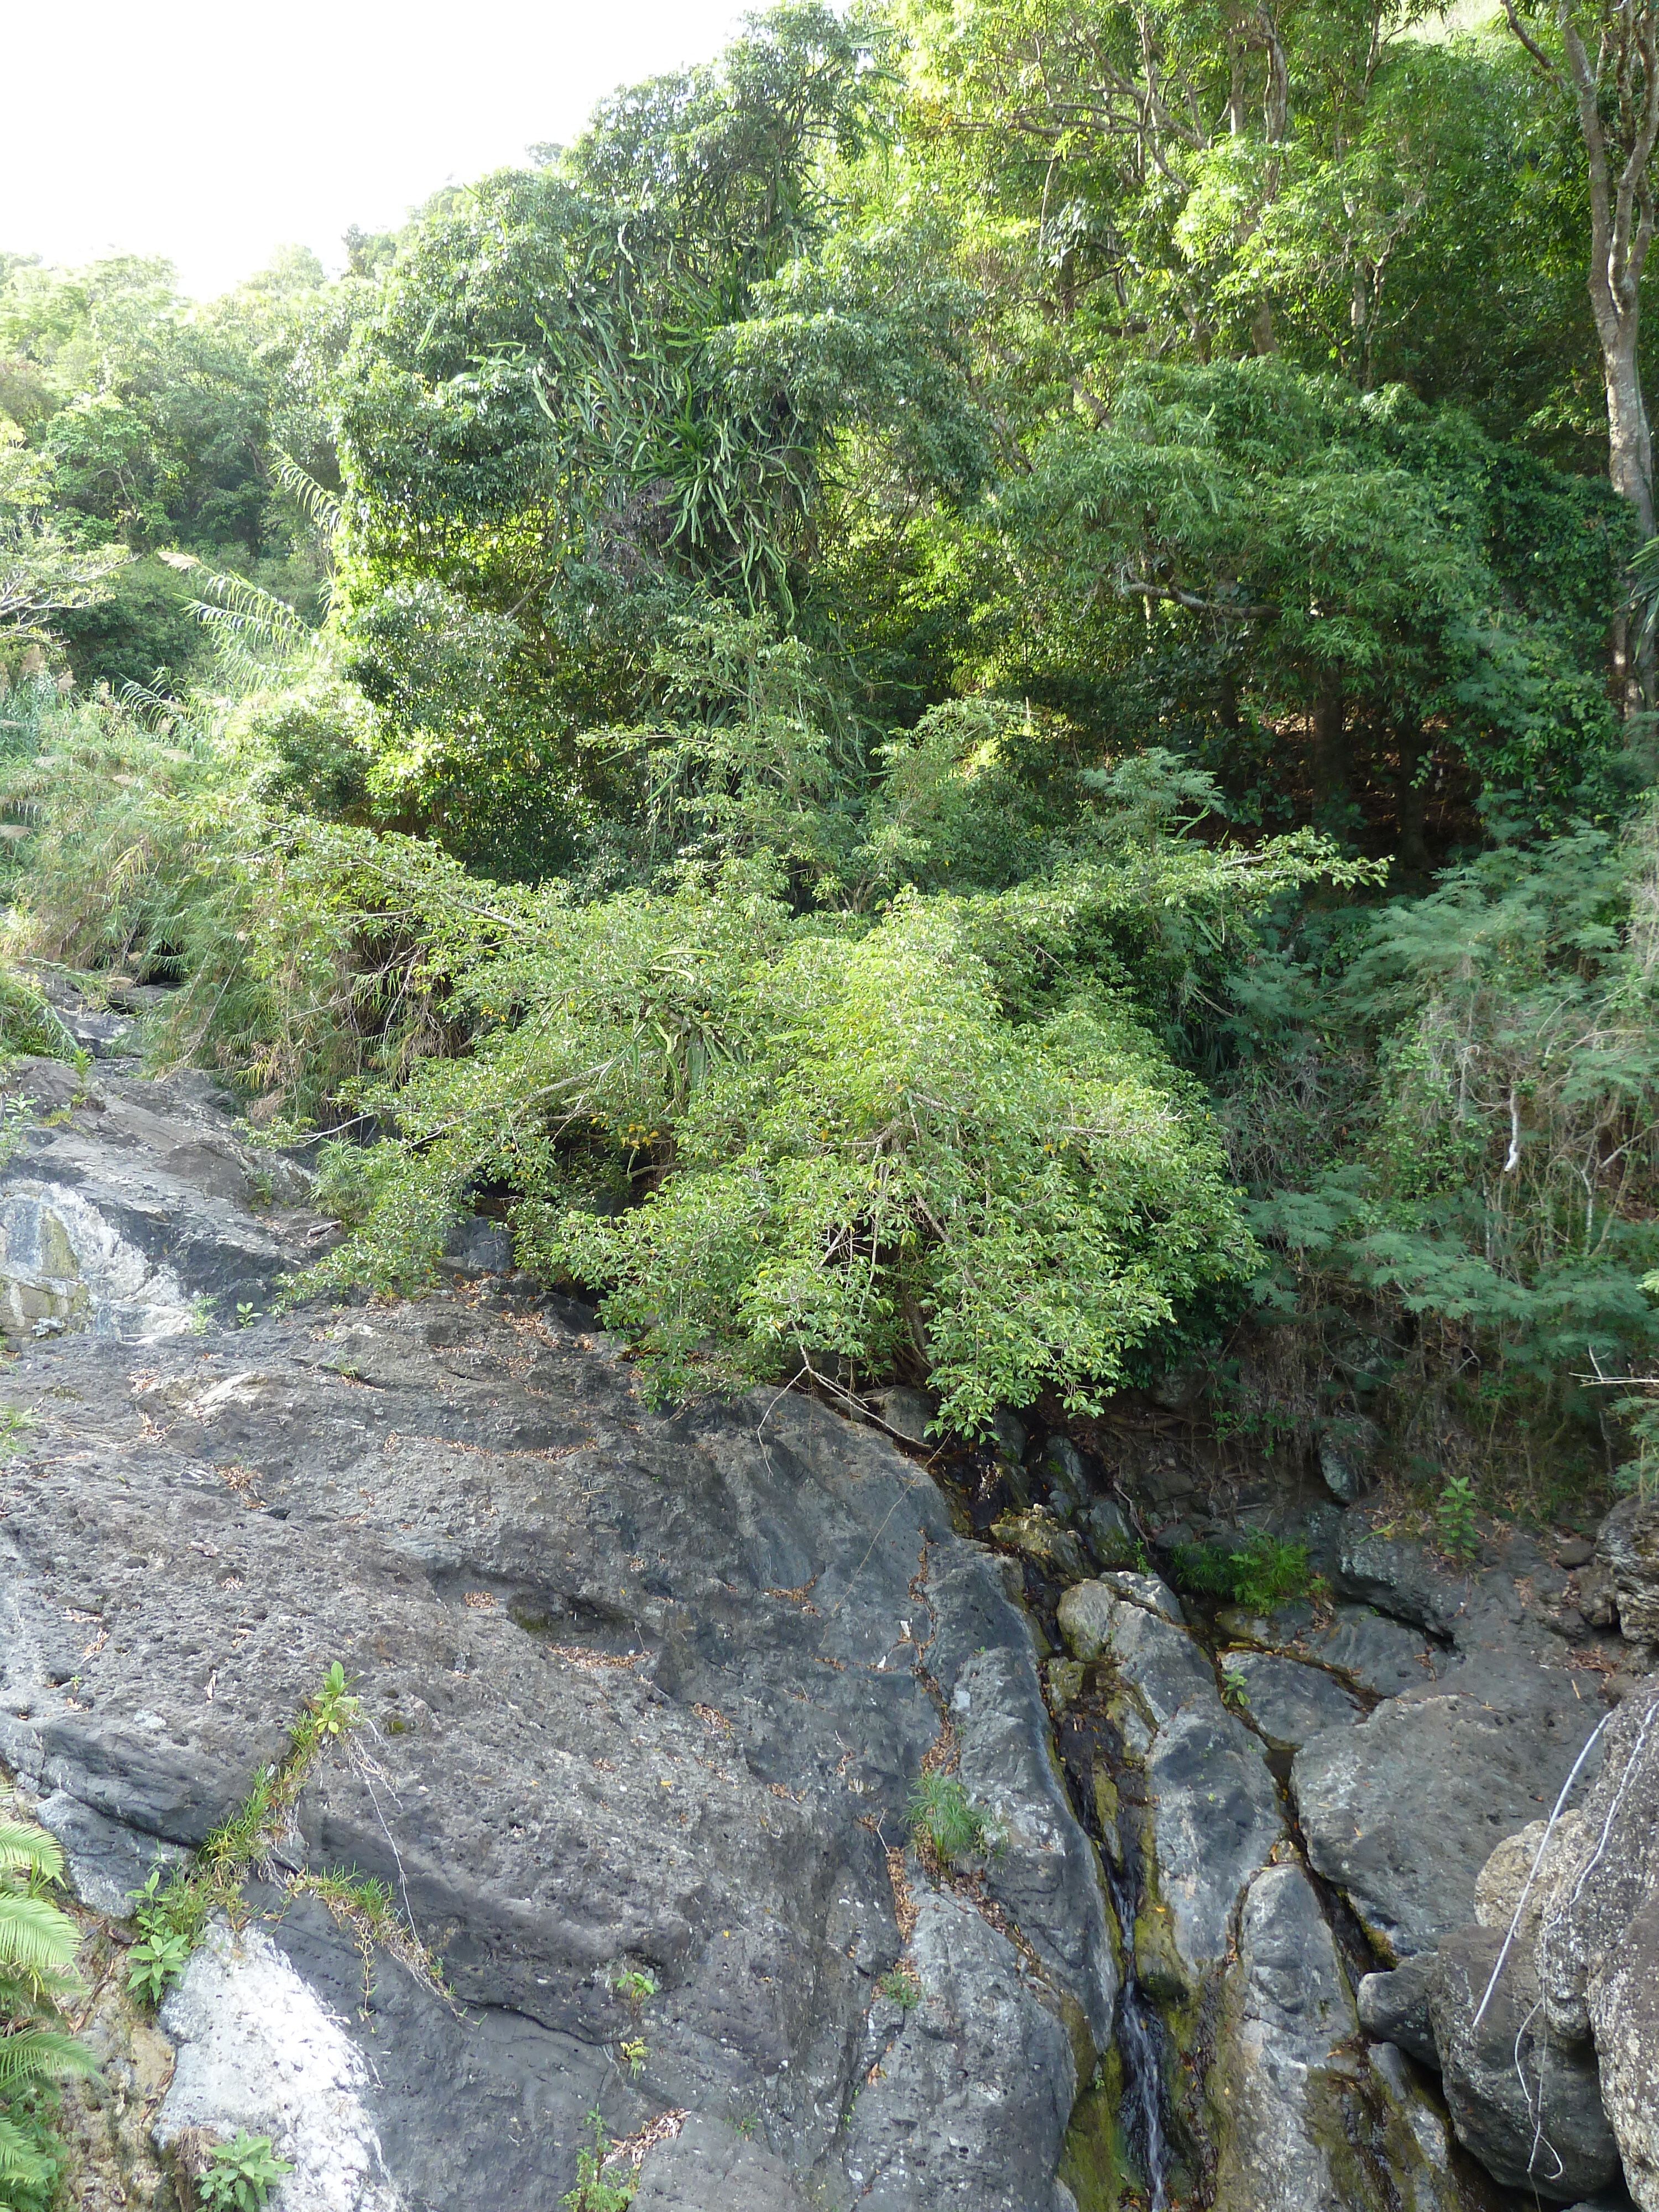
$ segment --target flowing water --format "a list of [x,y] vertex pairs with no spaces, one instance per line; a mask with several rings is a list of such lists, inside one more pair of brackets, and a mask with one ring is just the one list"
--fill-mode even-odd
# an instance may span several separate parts
[[1122,1976],[1113,2033],[1122,2073],[1119,2121],[1127,2154],[1147,2189],[1150,2212],[1167,2212],[1170,2155],[1163,2101],[1164,2033],[1154,2009],[1136,1977],[1133,1949],[1139,1899],[1140,1843],[1132,1808],[1120,1808],[1114,1833],[1105,1833],[1093,1781],[1097,1763],[1116,1771],[1121,1753],[1114,1729],[1098,1715],[1073,1706],[1057,1729],[1057,1741],[1074,1808],[1085,1829],[1096,1841],[1108,1895],[1121,1932]]
[[1160,2034],[1155,2014],[1134,1974],[1133,1944],[1138,1901],[1133,1874],[1133,1846],[1123,1851],[1123,1866],[1115,1864],[1109,1851],[1101,1853],[1106,1885],[1123,1935],[1123,1984],[1119,1996],[1115,2036],[1121,2066],[1123,2087],[1120,2118],[1129,2154],[1147,2184],[1152,2212],[1166,2212],[1169,2158],[1161,2097]]

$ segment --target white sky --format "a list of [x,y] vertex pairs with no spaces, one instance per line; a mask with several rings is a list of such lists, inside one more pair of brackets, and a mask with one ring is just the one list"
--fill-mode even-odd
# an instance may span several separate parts
[[616,86],[714,55],[744,12],[744,0],[477,0],[444,7],[426,0],[293,0],[274,10],[239,0],[78,0],[75,7],[7,9],[0,247],[70,264],[116,250],[167,255],[188,292],[209,297],[262,266],[280,243],[308,244],[332,270],[343,261],[337,240],[349,225],[387,229],[434,189],[520,159],[530,143],[569,141],[597,100]]

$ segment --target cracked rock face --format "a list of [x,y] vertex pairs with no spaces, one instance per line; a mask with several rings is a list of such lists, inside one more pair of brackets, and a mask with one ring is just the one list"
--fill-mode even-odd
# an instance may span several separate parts
[[[890,2207],[1047,2208],[1079,2067],[1108,2036],[1116,1982],[1091,1855],[1051,1767],[1030,1637],[993,1559],[956,1536],[933,1484],[883,1441],[797,1399],[653,1416],[617,1360],[547,1320],[515,1322],[434,1301],[366,1317],[295,1316],[223,1336],[125,1346],[88,1336],[30,1354],[6,1381],[37,1422],[1,1479],[0,1756],[41,1799],[90,1889],[131,1886],[156,1845],[192,1846],[238,1803],[333,1660],[355,1679],[368,1723],[351,1750],[316,1766],[298,1803],[289,1861],[377,1875],[407,1907],[478,2031],[465,2032],[388,1963],[367,2007],[350,1936],[289,1902],[249,1951],[201,1953],[170,2016],[182,2039],[178,2125],[214,2109],[228,2131],[287,2064],[226,2021],[270,2016],[263,1987],[289,1972],[327,1993],[368,2074],[328,2057],[365,2114],[354,2208],[453,2203],[445,2135],[399,2079],[399,2049],[477,2073],[513,2124],[473,2144],[467,2180],[550,2209],[571,2185],[590,2106],[623,2138],[671,2107],[750,2126],[756,2148],[845,2196],[849,2158]],[[947,1720],[1008,1841],[985,1873],[985,1909],[1021,1929],[1018,1945],[960,1896],[916,1931],[924,1999],[888,2048],[871,2041],[876,1980],[902,1954],[885,1843],[902,1839],[908,1784]],[[636,2019],[613,1986],[623,1965],[648,1970],[659,1990]],[[649,2051],[635,2075],[617,2056],[636,2037]]]

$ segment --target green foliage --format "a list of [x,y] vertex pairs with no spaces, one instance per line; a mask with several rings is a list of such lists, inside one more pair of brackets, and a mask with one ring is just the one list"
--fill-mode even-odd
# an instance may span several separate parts
[[290,2163],[273,2155],[270,2137],[252,2136],[240,2129],[233,2142],[215,2146],[207,2166],[195,2181],[196,2197],[206,2212],[260,2212],[272,2188],[293,2168]]
[[342,1738],[361,1717],[361,1700],[348,1692],[347,1677],[339,1661],[331,1663],[320,1691],[313,1698],[295,1733],[295,1755],[308,1758],[314,1751]]
[[[508,1196],[524,1263],[599,1293],[660,1395],[806,1375],[830,1395],[889,1376],[933,1382],[957,1433],[1049,1391],[1076,1412],[1179,1359],[1214,1377],[1218,1440],[1252,1455],[1365,1414],[1411,1463],[1501,1453],[1603,1480],[1602,1411],[1630,1437],[1623,1480],[1650,1480],[1659,1113],[1651,739],[1614,662],[1626,620],[1651,650],[1659,557],[1606,483],[1605,380],[1583,288],[1587,188],[1580,125],[1509,35],[1422,35],[1417,9],[1218,13],[1192,0],[917,0],[896,19],[793,0],[747,23],[720,59],[617,93],[575,143],[437,198],[397,235],[351,234],[339,284],[296,250],[221,302],[184,302],[166,264],[118,257],[71,272],[0,256],[0,857],[11,956],[180,986],[144,1024],[150,1058],[214,1066],[278,1140],[323,1130],[319,1198],[352,1232],[309,1286],[416,1287],[483,1188]],[[0,1044],[62,1052],[50,1015],[0,969]],[[1249,1300],[1291,1387],[1233,1387]],[[303,1723],[326,1743],[345,1690]]]
[[1477,1557],[1480,1547],[1476,1494],[1470,1477],[1459,1476],[1449,1479],[1440,1491],[1435,1510],[1436,1526],[1442,1547],[1451,1559],[1462,1565]]
[[970,1797],[958,1777],[937,1771],[920,1774],[911,1787],[907,1815],[914,1838],[929,1846],[947,1868],[967,1856],[981,1856],[996,1847],[999,1834],[990,1815]]
[[611,1986],[635,2014],[639,2013],[648,2000],[658,1993],[659,1984],[656,1977],[647,1969],[628,1967],[624,1966],[616,1969],[611,1977]]
[[62,2027],[60,2001],[80,1986],[72,1966],[80,1932],[74,1921],[44,1893],[62,1877],[62,1852],[53,1839],[32,1824],[0,1818],[0,2205],[7,2212],[46,2212],[60,2169],[58,2147],[51,2126],[49,2084],[70,2073],[96,2071],[91,2054]]
[[[388,1101],[404,1133],[402,1163],[384,1178],[370,1223],[312,1274],[316,1284],[409,1284],[430,1270],[462,1193],[475,1178],[502,1174],[525,1193],[518,1233],[527,1261],[609,1289],[607,1320],[632,1334],[665,1393],[780,1371],[792,1358],[884,1372],[903,1359],[923,1364],[944,1396],[943,1418],[966,1433],[1051,1382],[1075,1405],[1093,1405],[1128,1354],[1194,1298],[1224,1293],[1250,1263],[1213,1143],[1163,1055],[1120,997],[1052,974],[1084,935],[1108,922],[1117,885],[1080,877],[1033,901],[901,902],[863,931],[808,923],[734,880],[717,896],[689,888],[668,902],[630,898],[581,909],[544,906],[512,951],[468,976],[465,994],[483,1022],[468,1060],[424,1062]],[[650,1194],[623,1212],[584,1210],[606,1177]]]
[[1278,1607],[1308,1595],[1315,1583],[1306,1544],[1280,1540],[1264,1531],[1252,1531],[1240,1545],[1177,1545],[1171,1558],[1174,1577],[1179,1589],[1222,1599],[1255,1614],[1268,1613]]
[[592,2143],[578,2153],[576,2185],[559,2200],[573,2212],[626,2212],[637,2192],[637,2172],[624,2169],[608,2179],[605,2169],[612,2148],[605,2130],[603,2114],[595,2107],[586,2115],[586,2124],[592,2131]]
[[880,1995],[908,2013],[921,2003],[923,1993],[919,1981],[908,1968],[898,1963],[878,1978],[876,1987]]
[[[349,1693],[343,1667],[335,1661],[295,1722],[283,1759],[262,1768],[241,1806],[207,1835],[193,1859],[175,1867],[163,1882],[161,1867],[153,1867],[142,1888],[129,1893],[139,1937],[128,1951],[128,1989],[154,2006],[182,1975],[212,1912],[236,1910],[242,1881],[281,1834],[311,1767],[321,1753],[341,1743],[361,1717],[361,1701]],[[361,1909],[368,1914],[371,1900],[364,1899]]]
[[14,970],[0,969],[0,1051],[52,1058],[74,1062],[82,1056],[72,1036],[34,982]]

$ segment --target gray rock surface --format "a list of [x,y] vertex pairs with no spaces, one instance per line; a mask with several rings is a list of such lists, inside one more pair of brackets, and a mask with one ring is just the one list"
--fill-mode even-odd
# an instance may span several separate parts
[[[97,1073],[88,1079],[55,1061],[23,1060],[7,1072],[6,1086],[14,1097],[35,1098],[39,1110],[17,1149],[0,1166],[0,1334],[15,1341],[83,1331],[140,1343],[189,1333],[200,1323],[198,1300],[207,1298],[228,1321],[240,1304],[263,1310],[278,1279],[334,1235],[332,1225],[301,1210],[310,1179],[293,1160],[245,1144],[208,1079],[187,1071],[161,1080]],[[263,1215],[250,1209],[254,1199],[270,1200]]]
[[847,2130],[843,2164],[859,2203],[876,2212],[908,2212],[912,2206],[948,2206],[963,2212],[1067,2212],[1066,2201],[1054,2177],[1077,2085],[1073,2055],[1062,2023],[1037,2001],[1015,1945],[963,1899],[935,1894],[923,1899],[908,1954],[922,1992],[921,2002],[889,2021],[875,2048]]
[[[356,1680],[368,1725],[354,1751],[316,1769],[298,1807],[295,1857],[380,1875],[404,1899],[478,2029],[464,2028],[386,1966],[398,2001],[360,2094],[393,2186],[414,2207],[459,2201],[417,2094],[392,2094],[402,2050],[470,2077],[484,2108],[510,2112],[540,2164],[510,2201],[538,2212],[570,2187],[584,2113],[631,2023],[607,1976],[617,1960],[647,1963],[661,1985],[643,2024],[651,2058],[608,2123],[626,2136],[666,2108],[755,2119],[757,2144],[820,2186],[844,2190],[849,2112],[860,2164],[894,2208],[961,2203],[959,2153],[921,2158],[910,2142],[920,2103],[940,2142],[971,2142],[979,2203],[1044,2209],[1077,2074],[1065,2016],[1103,2039],[1115,1985],[1091,1853],[1053,1773],[1030,1638],[992,1557],[957,1538],[933,1482],[879,1438],[793,1398],[660,1418],[637,1401],[626,1368],[562,1328],[434,1301],[362,1315],[301,1314],[225,1335],[162,1339],[141,1354],[88,1335],[32,1352],[5,1376],[7,1398],[34,1412],[25,1454],[0,1472],[0,1752],[111,1888],[159,1841],[190,1846],[239,1802],[334,1658]],[[921,2091],[909,2062],[865,2086],[875,1980],[903,1950],[880,1832],[902,1834],[905,1791],[962,1689],[962,1751],[1011,1838],[986,1879],[1030,1947],[1025,1952],[956,1899],[938,1970],[951,2021]],[[353,1967],[349,1941],[331,1949],[293,1907],[270,1938],[315,1990]],[[505,2125],[473,2142],[466,2186],[488,2191],[521,2155]],[[994,2063],[977,2023],[998,2021]]]
[[1596,1540],[1595,1561],[1612,1583],[1620,1624],[1624,1635],[1637,1644],[1659,1645],[1659,1500],[1632,1496],[1616,1506],[1603,1522]]
[[1390,1697],[1424,1688],[1443,1671],[1444,1659],[1420,1630],[1381,1615],[1371,1607],[1349,1604],[1334,1607],[1328,1624],[1310,1627],[1297,1642],[1322,1665],[1337,1669],[1376,1697]]
[[647,2152],[640,2166],[640,2184],[630,2212],[807,2212],[805,2200],[798,2194],[782,2162],[735,2132],[732,2124],[690,2114],[677,2134]]
[[1500,2183],[1562,2203],[1595,2193],[1619,2177],[1619,2148],[1602,2107],[1595,2054],[1589,2045],[1552,2035],[1544,2012],[1535,1966],[1528,1954],[1512,1954],[1495,1987],[1491,1986],[1503,1938],[1501,1930],[1474,1928],[1446,1937],[1439,1946],[1430,2009],[1447,2102],[1459,2140]]
[[1257,1740],[1220,1703],[1212,1686],[1190,1700],[1160,1728],[1146,1763],[1147,1788],[1153,1805],[1149,1832],[1160,1914],[1144,1914],[1137,1929],[1137,1958],[1143,1982],[1156,1991],[1171,1996],[1192,1995],[1228,1952],[1241,1894],[1285,1832],[1278,1792]]
[[1271,1653],[1243,1650],[1222,1654],[1223,1668],[1243,1679],[1250,1721],[1276,1748],[1294,1749],[1327,1729],[1353,1725],[1364,1717],[1361,1703],[1336,1677],[1317,1666]]
[[1434,2041],[1430,2007],[1437,1974],[1436,1954],[1424,1952],[1395,1969],[1367,1974],[1359,1982],[1357,1992],[1358,2021],[1369,2036],[1393,2044],[1421,2063],[1437,2069],[1440,2062]]
[[386,2173],[376,2128],[362,2097],[370,2078],[368,2064],[342,2026],[263,1930],[252,1927],[237,1935],[216,1921],[162,2009],[161,2024],[177,2045],[174,2069],[155,2130],[158,2142],[169,2146],[186,2130],[200,2128],[223,2140],[242,2130],[267,2136],[294,2170],[282,2185],[282,2212],[399,2212],[403,2200]]
[[1331,2144],[1343,2142],[1343,2130],[1332,2125],[1341,2089],[1328,2071],[1337,2047],[1352,2037],[1353,2002],[1328,1927],[1302,1868],[1292,1863],[1267,1869],[1255,1877],[1241,1913],[1236,2014],[1224,2067],[1231,2125],[1224,2139],[1216,2185],[1217,2212],[1304,2212],[1304,2208],[1345,2201],[1332,2165]]
[[1582,1849],[1562,1867],[1534,1949],[1551,2024],[1564,2037],[1589,2032],[1595,2041],[1603,2104],[1620,2148],[1626,2183],[1642,2212],[1659,2212],[1659,1680],[1623,1702],[1608,1726],[1602,1770],[1583,1804]]
[[1564,1705],[1540,1699],[1530,1706],[1504,1709],[1469,1692],[1444,1692],[1390,1698],[1358,1725],[1327,1731],[1304,1744],[1293,1762],[1292,1790],[1313,1866],[1343,1890],[1377,1946],[1396,1960],[1432,1948],[1440,1936],[1473,1919],[1476,1880],[1498,1842],[1553,1801],[1595,1722],[1594,1708],[1573,1704],[1570,1687]]

